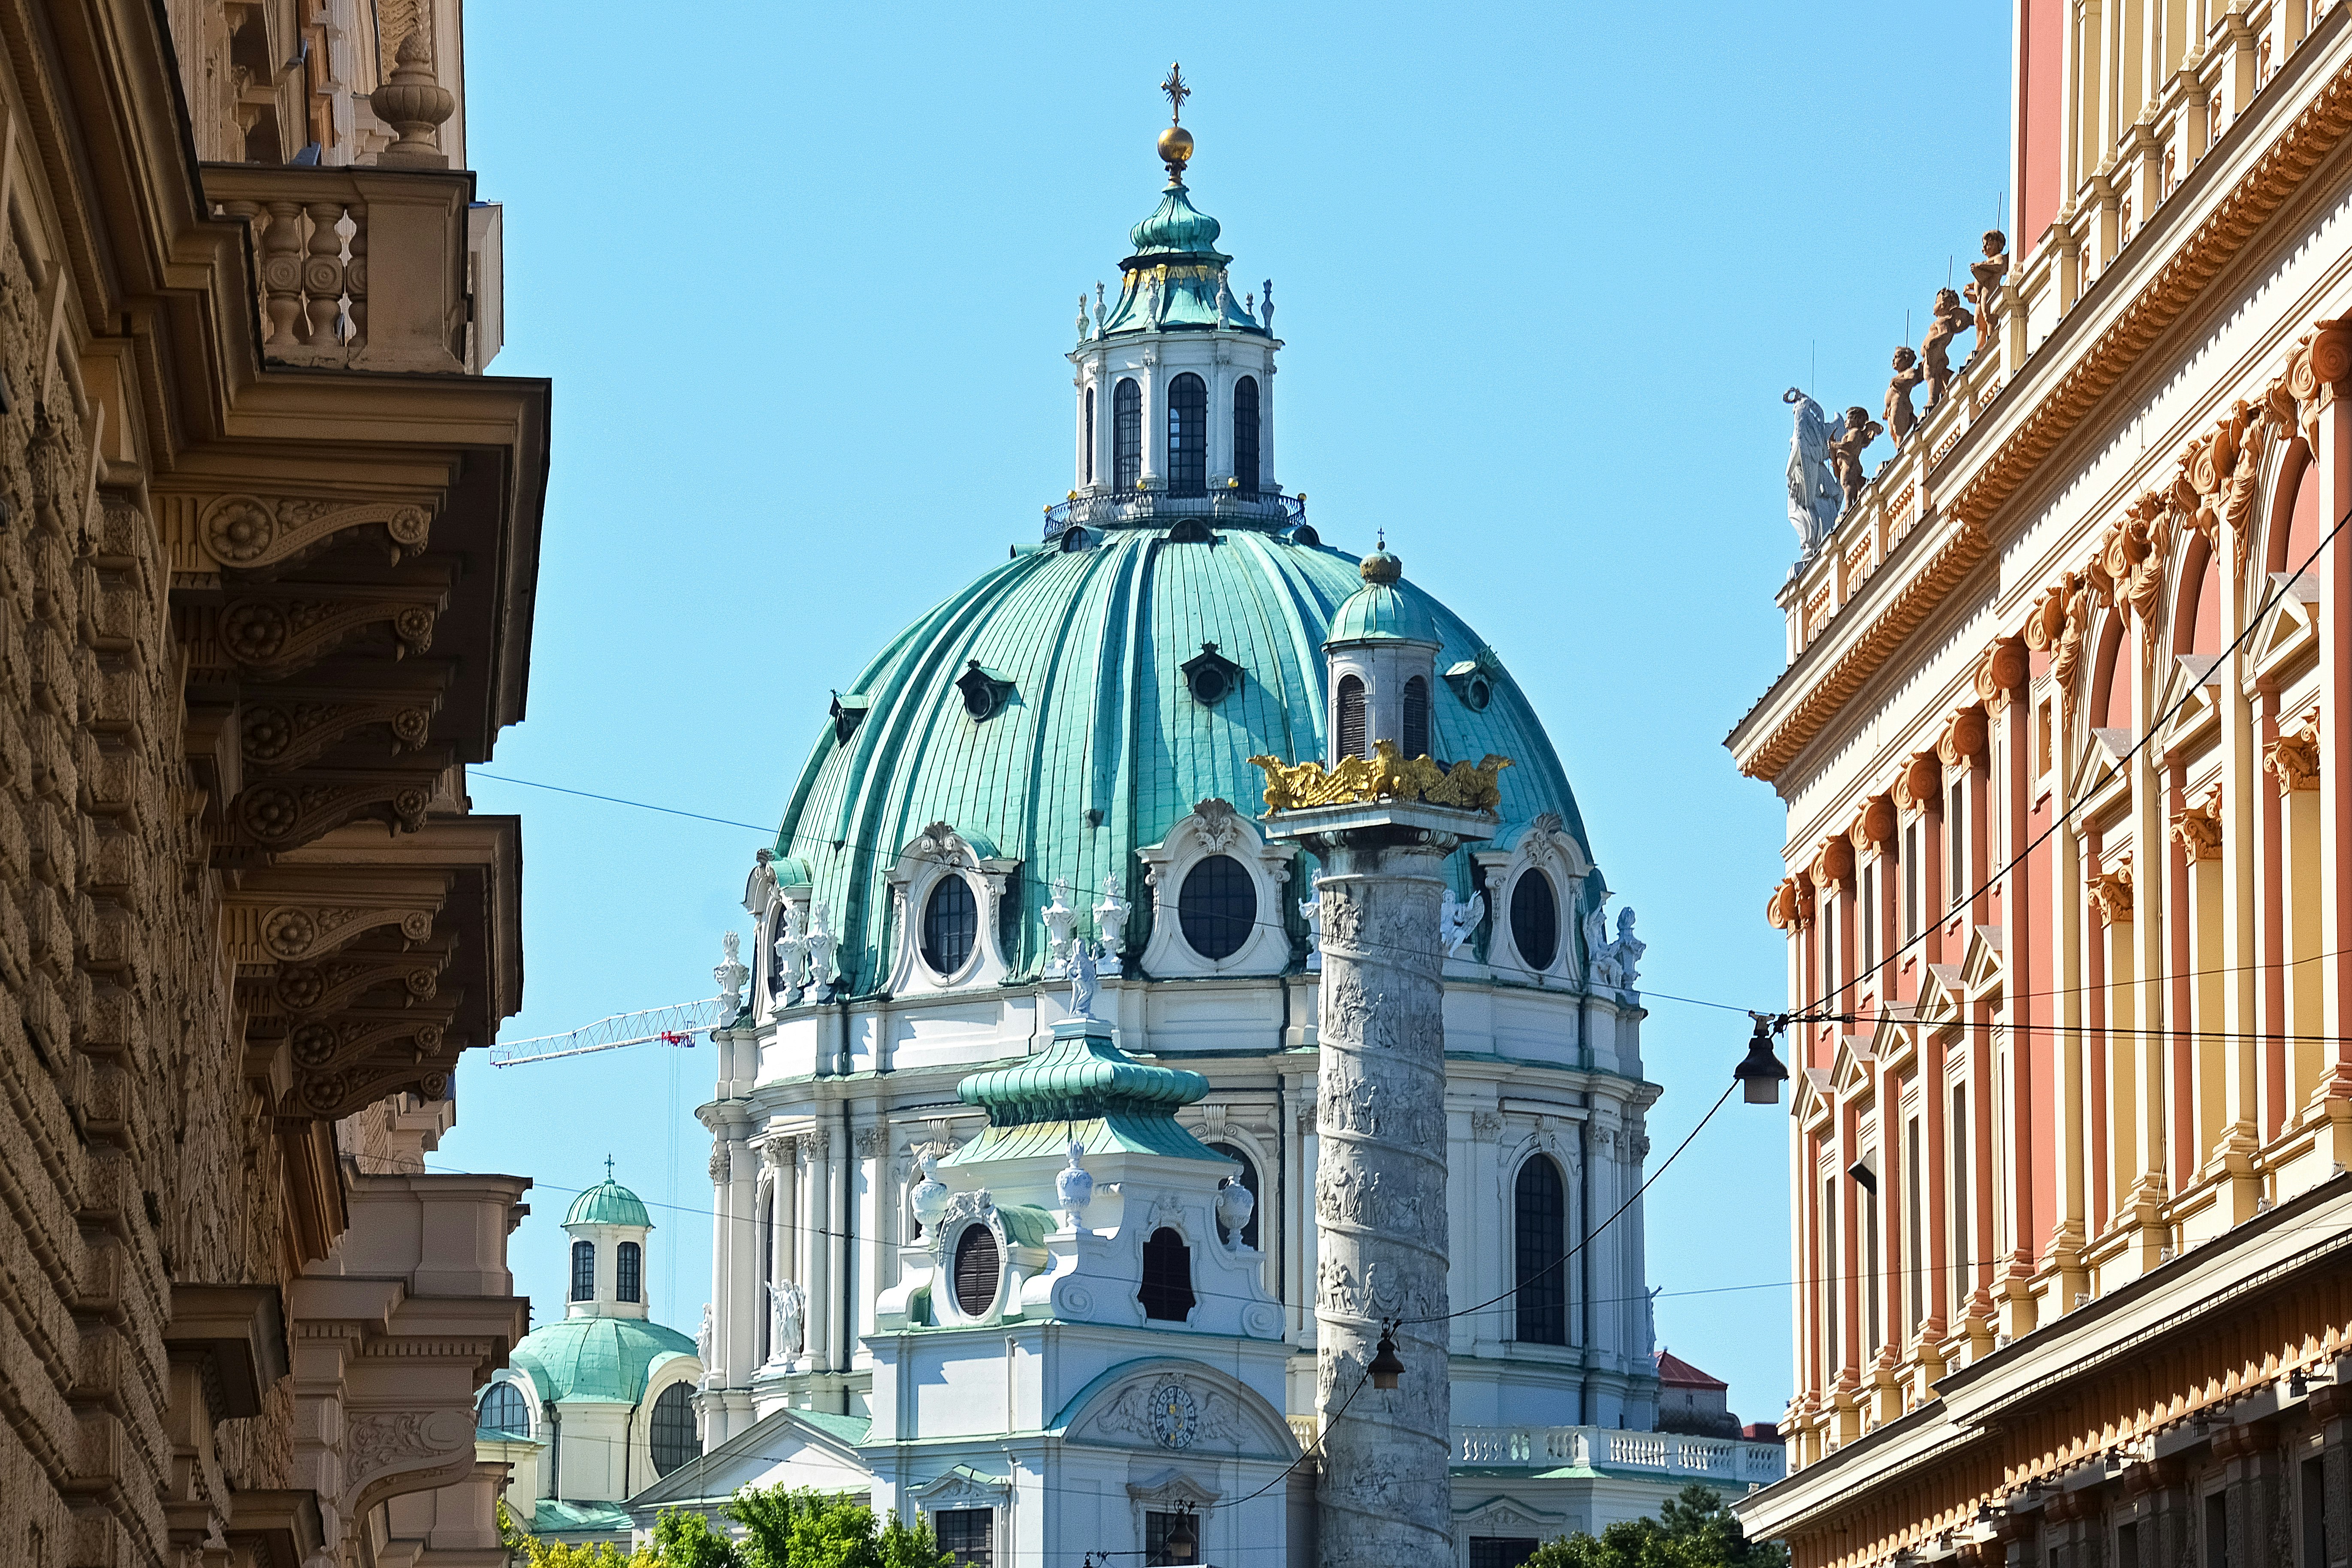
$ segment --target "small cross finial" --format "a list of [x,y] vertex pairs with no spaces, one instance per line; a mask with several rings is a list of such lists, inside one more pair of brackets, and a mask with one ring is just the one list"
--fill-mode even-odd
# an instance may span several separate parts
[[1171,63],[1171,71],[1160,86],[1160,90],[1169,98],[1171,107],[1171,124],[1181,124],[1181,112],[1182,102],[1192,95],[1192,89],[1183,82],[1181,74],[1181,62]]
[[612,1178],[614,1162],[609,1154],[604,1163],[606,1167],[606,1178],[608,1183]]
[[1385,551],[1385,536],[1384,528],[1376,530],[1376,549]]

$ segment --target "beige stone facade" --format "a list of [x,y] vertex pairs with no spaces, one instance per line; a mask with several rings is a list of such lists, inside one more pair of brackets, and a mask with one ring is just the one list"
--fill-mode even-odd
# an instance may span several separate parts
[[1939,1561],[2339,1565],[2352,1557],[2347,1437],[2352,1176],[2352,759],[2340,741],[2352,675],[2352,7],[2281,0],[2245,5],[2026,0],[2017,7],[2013,266],[1983,298],[1975,354],[1785,587],[1790,665],[1729,738],[1742,769],[1774,785],[1788,806],[1787,873],[1766,911],[1788,941],[1791,1029],[1796,1396],[1782,1423],[1793,1474],[1740,1505],[1750,1531],[1786,1538],[1800,1565]]
[[0,1562],[58,1568],[497,1563],[493,1475],[476,1465],[470,1397],[527,1326],[504,1258],[526,1182],[428,1174],[422,1158],[450,1123],[453,1065],[520,1004],[519,824],[468,812],[463,773],[521,713],[546,461],[547,386],[478,373],[499,345],[498,225],[462,165],[461,18],[454,1],[63,0],[0,9]]

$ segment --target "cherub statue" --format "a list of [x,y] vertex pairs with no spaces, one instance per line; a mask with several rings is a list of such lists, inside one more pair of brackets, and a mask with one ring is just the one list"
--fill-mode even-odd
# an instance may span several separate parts
[[1788,506],[1790,521],[1800,538],[1801,559],[1810,559],[1832,528],[1843,502],[1843,493],[1830,465],[1829,444],[1832,428],[1817,401],[1793,386],[1784,392],[1783,401],[1796,409],[1788,471]]
[[1884,430],[1878,423],[1868,420],[1866,409],[1853,405],[1846,410],[1843,424],[1832,435],[1828,446],[1832,470],[1845,497],[1845,509],[1850,510],[1866,482],[1861,455]]
[[1888,385],[1885,404],[1885,426],[1898,446],[1918,423],[1918,415],[1911,402],[1914,390],[1926,379],[1927,371],[1918,363],[1918,355],[1907,344],[1895,350],[1892,361],[1893,374]]
[[1983,259],[1970,264],[1969,271],[1973,281],[1964,287],[1965,299],[1975,307],[1980,348],[1999,312],[2000,287],[2010,267],[2005,235],[1997,228],[1984,233],[1982,243]]
[[1440,913],[1440,942],[1442,956],[1447,957],[1459,956],[1486,912],[1483,894],[1475,892],[1467,903],[1457,903],[1450,887],[1444,893]]
[[1975,326],[1975,316],[1961,304],[1959,294],[1948,287],[1937,290],[1934,311],[1922,345],[1922,356],[1926,363],[1930,409],[1939,405],[1954,374],[1949,361],[1949,344],[1958,334]]

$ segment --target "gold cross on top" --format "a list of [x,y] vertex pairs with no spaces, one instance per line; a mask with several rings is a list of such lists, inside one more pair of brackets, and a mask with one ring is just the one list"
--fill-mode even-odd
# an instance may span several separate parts
[[1171,124],[1181,124],[1181,112],[1182,102],[1191,96],[1192,89],[1183,82],[1181,73],[1181,62],[1172,63],[1170,73],[1160,85],[1160,90],[1169,98],[1171,107]]

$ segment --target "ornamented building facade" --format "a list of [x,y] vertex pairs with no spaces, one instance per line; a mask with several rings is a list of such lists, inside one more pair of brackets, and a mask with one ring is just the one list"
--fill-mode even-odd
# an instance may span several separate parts
[[[1515,1563],[1540,1539],[1643,1513],[1694,1478],[1733,1490],[1780,1473],[1776,1447],[1657,1433],[1638,1188],[1647,1146],[1634,927],[1604,916],[1608,895],[1554,747],[1498,655],[1381,549],[1360,559],[1325,544],[1275,467],[1271,289],[1240,287],[1182,177],[1191,135],[1171,127],[1160,204],[1133,229],[1118,293],[1084,301],[1074,350],[1074,472],[1045,528],[848,675],[744,893],[751,963],[721,966],[742,1009],[716,1037],[713,1312],[702,1396],[706,1456],[631,1500],[642,1527],[661,1505],[713,1503],[746,1482],[845,1489],[930,1518],[970,1562],[1074,1561],[1089,1551],[1153,1553],[1185,1508],[1198,1511],[1202,1561]],[[1314,856],[1281,833],[1254,759],[1368,758],[1377,740],[1413,757],[1512,758],[1475,839],[1426,855],[1427,1018],[1443,1013],[1444,1059],[1419,1092],[1323,1084],[1325,925]],[[1349,1322],[1347,1353],[1433,1289],[1468,1314],[1410,1330],[1412,1471],[1352,1465],[1341,1490],[1360,1516],[1412,1514],[1410,1558],[1314,1543],[1319,1427],[1318,1309]],[[1406,1172],[1446,1176],[1419,1212]],[[1410,1269],[1383,1250],[1423,1239]],[[1351,1163],[1373,1141],[1395,1166]],[[1071,992],[1098,982],[1090,1015]]]
[[454,1064],[520,1004],[519,824],[469,812],[463,773],[522,712],[547,453],[548,387],[480,373],[499,346],[499,221],[464,167],[461,20],[455,0],[57,2],[0,14],[0,1562],[49,1568],[164,1564],[276,1568],[502,1563],[491,1511],[499,1473],[477,1461],[471,1399],[526,1327],[504,1256],[527,1181],[426,1174],[422,1159],[450,1124]]
[[[2352,1553],[2346,1431],[2352,1306],[2352,760],[2342,741],[2352,685],[2352,7],[2288,1],[2228,5],[2024,0],[2015,8],[2014,258],[1994,235],[1969,305],[1945,299],[1924,354],[1939,395],[1861,488],[1813,483],[1825,443],[1801,403],[1791,511],[1808,548],[1782,590],[1790,664],[1728,739],[1738,764],[1788,803],[1787,874],[1767,908],[1789,945],[1797,1396],[1782,1422],[1793,1474],[1741,1505],[1748,1532],[1787,1539],[1800,1565],[1962,1560],[2063,1564],[2343,1564]],[[1888,424],[1903,429],[1907,384],[1888,392]]]

